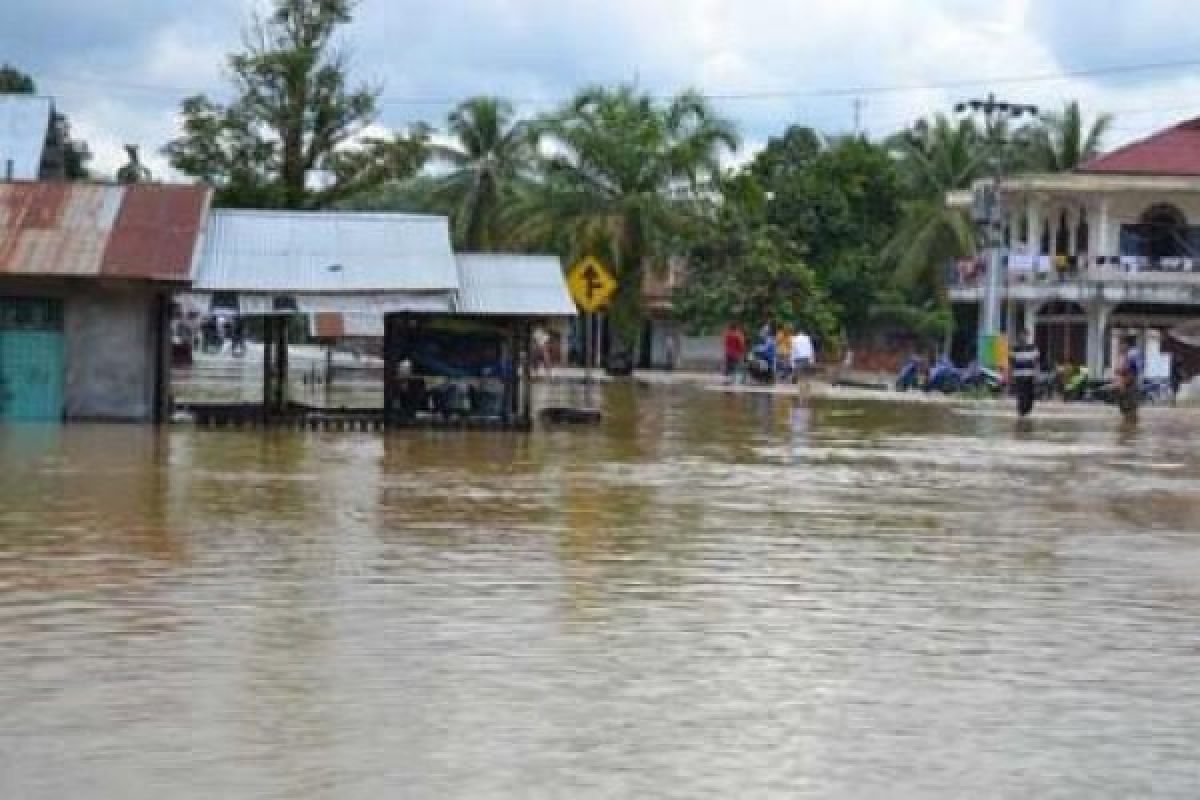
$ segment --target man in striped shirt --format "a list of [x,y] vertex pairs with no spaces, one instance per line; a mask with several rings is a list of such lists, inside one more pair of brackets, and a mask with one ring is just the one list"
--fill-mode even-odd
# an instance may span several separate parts
[[1040,354],[1037,348],[1031,342],[1027,331],[1022,330],[1017,333],[1016,343],[1010,354],[1010,374],[1017,399],[1017,408],[1019,417],[1026,417],[1033,411],[1036,382],[1039,368]]

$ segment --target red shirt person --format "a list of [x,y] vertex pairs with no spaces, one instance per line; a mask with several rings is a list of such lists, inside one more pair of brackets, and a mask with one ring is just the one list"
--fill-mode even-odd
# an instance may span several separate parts
[[738,326],[730,324],[726,329],[724,336],[725,375],[731,376],[735,374],[746,354],[746,342],[745,335]]

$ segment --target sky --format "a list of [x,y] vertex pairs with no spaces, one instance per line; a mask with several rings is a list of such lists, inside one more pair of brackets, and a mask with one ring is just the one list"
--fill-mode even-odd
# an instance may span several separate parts
[[[690,87],[706,92],[743,133],[743,159],[791,124],[804,124],[830,134],[854,131],[856,118],[867,134],[883,136],[935,111],[951,111],[956,102],[994,92],[1002,99],[1052,108],[1078,98],[1087,112],[1110,111],[1118,117],[1108,144],[1121,144],[1200,113],[1200,18],[1193,0],[676,0],[361,0],[354,21],[340,37],[355,79],[383,86],[379,125],[399,129],[419,119],[438,126],[457,100],[477,93],[501,94],[513,98],[523,113],[547,111],[585,84],[631,82],[662,96]],[[226,55],[239,49],[242,29],[267,0],[4,0],[0,5],[0,58],[34,75],[43,94],[51,95],[95,154],[94,168],[105,175],[124,162],[122,144],[137,143],[157,177],[172,177],[159,150],[178,131],[180,100],[199,91],[226,98]]]

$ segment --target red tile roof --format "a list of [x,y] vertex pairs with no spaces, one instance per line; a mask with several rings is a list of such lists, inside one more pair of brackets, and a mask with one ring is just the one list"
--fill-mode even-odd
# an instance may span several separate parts
[[0,274],[110,277],[188,282],[193,259],[208,204],[208,189],[195,186],[149,185],[122,186],[42,182],[44,183],[0,183]]
[[1101,156],[1079,167],[1078,171],[1084,173],[1179,176],[1200,176],[1200,117],[1182,123]]

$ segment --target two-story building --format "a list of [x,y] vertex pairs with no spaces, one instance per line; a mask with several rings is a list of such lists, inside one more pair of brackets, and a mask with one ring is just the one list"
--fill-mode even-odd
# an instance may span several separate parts
[[[1192,375],[1200,365],[1199,354],[1171,340],[1166,332],[1177,325],[1200,318],[1200,118],[1176,126],[1095,159],[1071,173],[1018,175],[1000,182],[999,198],[1004,215],[1005,250],[1000,288],[1005,333],[1022,327],[1035,332],[1038,344],[1054,363],[1085,363],[1093,375],[1103,375],[1113,365],[1119,336],[1137,334],[1147,355],[1149,375],[1166,372],[1168,352],[1185,361]],[[960,261],[950,278],[950,296],[965,335],[959,339],[961,348],[972,342],[987,281],[985,258]],[[972,201],[970,192],[953,193],[948,202],[964,209]]]

